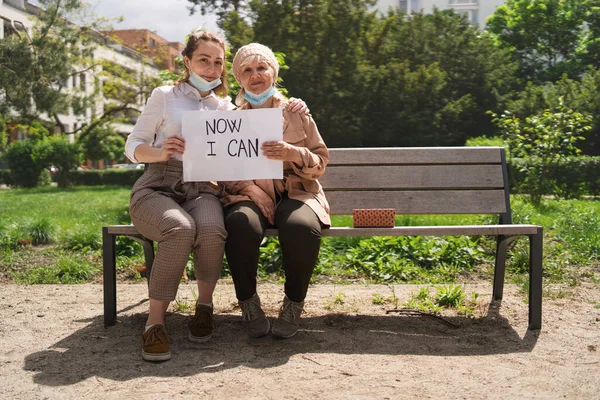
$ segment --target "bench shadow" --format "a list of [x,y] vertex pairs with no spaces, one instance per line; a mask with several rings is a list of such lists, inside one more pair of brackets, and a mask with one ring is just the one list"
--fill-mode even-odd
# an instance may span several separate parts
[[262,338],[249,338],[243,330],[238,314],[217,314],[215,318],[216,328],[212,339],[206,344],[195,344],[187,341],[187,325],[191,316],[175,313],[168,316],[167,327],[172,339],[172,360],[162,363],[148,363],[141,359],[141,330],[147,315],[142,313],[120,316],[116,326],[104,329],[102,316],[82,321],[88,324],[45,350],[26,355],[24,369],[35,373],[34,383],[49,386],[71,385],[93,376],[119,381],[125,381],[146,376],[169,377],[191,376],[200,373],[212,373],[241,366],[260,369],[266,369],[286,364],[292,356],[299,355],[311,361],[311,355],[320,353],[390,355],[467,356],[530,352],[536,346],[538,331],[527,331],[522,338],[499,312],[499,302],[491,304],[487,315],[483,318],[449,317],[444,319],[457,327],[452,327],[428,316],[410,316],[394,314],[376,316],[364,315],[332,314],[303,318],[300,332],[293,338],[284,340],[268,335]]

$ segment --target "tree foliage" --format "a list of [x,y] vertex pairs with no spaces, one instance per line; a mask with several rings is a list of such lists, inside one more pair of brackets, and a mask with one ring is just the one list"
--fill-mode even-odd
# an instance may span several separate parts
[[510,50],[520,65],[519,75],[526,83],[529,79],[535,83],[558,80],[564,72],[571,77],[576,77],[584,71],[588,65],[598,66],[600,54],[600,0],[508,0],[504,5],[497,7],[493,15],[487,19],[487,29],[497,36],[499,46]]
[[409,19],[400,11],[381,16],[371,11],[372,2],[356,0],[282,0],[250,1],[245,11],[243,37],[238,36],[239,29],[226,31],[228,42],[239,43],[257,41],[285,54],[289,70],[281,72],[284,84],[291,95],[303,98],[308,104],[329,146],[414,146],[463,144],[466,138],[496,130],[485,111],[498,107],[513,86],[511,79],[514,69],[506,51],[495,49],[492,38],[473,27],[463,18],[450,12],[435,11],[429,15],[415,14]]
[[31,36],[25,32],[16,32],[0,42],[0,67],[3,72],[0,76],[0,86],[3,96],[0,96],[0,112],[5,116],[11,111],[19,115],[24,120],[33,120],[44,114],[53,119],[59,126],[63,126],[58,115],[66,111],[74,98],[81,102],[92,102],[91,96],[81,91],[65,91],[68,80],[75,75],[92,68],[92,57],[96,44],[93,34],[94,24],[77,25],[69,21],[81,21],[84,16],[80,0],[39,0],[42,11],[37,17]]
[[584,138],[584,133],[590,129],[591,117],[572,110],[565,106],[561,97],[557,107],[550,109],[546,109],[539,113],[521,119],[508,112],[499,116],[493,115],[494,121],[501,131],[508,147],[511,158],[524,158],[534,161],[528,165],[523,184],[527,193],[530,193],[533,204],[539,204],[543,193],[554,193],[552,186],[554,182],[548,177],[550,167],[568,157],[580,153],[576,143]]
[[552,109],[558,107],[562,102],[580,113],[592,116],[591,129],[585,133],[585,141],[578,144],[585,154],[600,155],[600,95],[600,70],[588,69],[580,79],[572,79],[565,75],[559,80],[553,83],[547,83],[543,85],[536,85],[530,82],[512,100],[507,103],[506,110],[522,119],[528,116],[537,114],[546,109]]
[[[97,32],[108,28],[108,21],[91,14],[87,5],[80,0],[39,0],[40,10],[30,36],[25,32],[15,32],[0,42],[0,114],[6,118],[27,123],[40,119],[54,122],[62,134],[73,133],[82,144],[93,143],[87,137],[96,133],[96,129],[112,123],[129,122],[139,113],[139,98],[147,98],[159,81],[142,73],[93,56],[99,47],[104,45],[106,39]],[[84,75],[93,81],[93,89],[88,86],[69,87],[68,82]],[[61,118],[70,112],[82,122],[78,128],[67,128]],[[89,110],[95,110],[97,104],[103,104],[103,111],[89,118]],[[112,137],[112,143],[119,140]]]

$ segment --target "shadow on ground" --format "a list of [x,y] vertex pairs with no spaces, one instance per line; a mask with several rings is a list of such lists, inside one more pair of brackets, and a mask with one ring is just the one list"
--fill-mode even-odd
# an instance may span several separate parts
[[528,331],[522,338],[498,311],[499,304],[493,304],[485,318],[475,320],[462,317],[445,318],[458,327],[451,327],[438,320],[425,316],[410,316],[393,314],[380,316],[336,314],[302,318],[302,330],[292,339],[280,340],[269,335],[257,339],[249,338],[244,332],[238,315],[220,314],[215,315],[216,330],[211,341],[204,344],[193,344],[187,340],[187,324],[191,316],[174,313],[167,318],[167,328],[173,341],[171,345],[172,359],[164,363],[146,363],[141,358],[141,330],[147,314],[121,315],[116,326],[104,329],[102,316],[82,321],[88,325],[59,341],[48,349],[30,354],[25,359],[25,369],[35,372],[34,383],[50,386],[70,385],[94,376],[120,381],[149,376],[168,377],[194,375],[200,373],[211,373],[240,366],[261,369],[266,369],[286,364],[292,356],[299,354],[310,360],[312,354],[333,353],[345,355],[363,354],[451,356],[485,355],[530,352],[537,342],[537,332]]

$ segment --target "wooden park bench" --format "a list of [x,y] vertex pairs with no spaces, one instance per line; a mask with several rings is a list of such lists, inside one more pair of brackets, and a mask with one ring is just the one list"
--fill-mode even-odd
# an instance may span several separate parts
[[[502,300],[508,245],[519,236],[529,236],[530,249],[529,256],[529,329],[540,329],[542,317],[542,267],[543,233],[541,226],[512,224],[506,160],[504,149],[497,147],[438,147],[434,148],[374,148],[330,149],[330,158],[326,172],[320,180],[326,192],[332,214],[349,215],[356,209],[395,208],[397,214],[494,214],[499,216],[499,224],[490,225],[414,226],[400,226],[384,228],[331,227],[322,231],[323,236],[439,236],[488,235],[497,237],[497,246],[493,287],[493,300]],[[104,226],[103,232],[104,302],[104,326],[114,325],[116,321],[116,286],[115,237],[119,235],[132,237],[144,246],[148,278],[154,258],[153,243],[139,234],[133,226]],[[277,229],[268,229],[265,235],[272,236],[277,235]]]

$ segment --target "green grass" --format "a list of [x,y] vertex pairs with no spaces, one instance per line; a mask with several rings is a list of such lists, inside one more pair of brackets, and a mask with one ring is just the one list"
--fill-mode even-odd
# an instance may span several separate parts
[[14,273],[13,276],[17,283],[26,284],[76,283],[83,283],[89,281],[99,272],[99,263],[91,263],[88,259],[72,254],[59,254],[56,262],[42,265],[37,264]]
[[[0,271],[11,271],[15,280],[20,283],[72,283],[89,281],[100,273],[101,257],[101,227],[110,224],[130,224],[128,209],[130,189],[121,187],[102,186],[65,188],[43,187],[31,189],[0,190]],[[125,262],[119,259],[118,268],[121,276],[133,276],[134,265],[140,263],[140,245],[126,238],[118,238],[117,247],[121,254],[126,254],[131,257]],[[40,245],[53,245],[49,250],[35,250]]]
[[[98,275],[101,262],[101,226],[130,223],[128,208],[130,189],[122,187],[95,186],[64,189],[50,187],[0,190],[0,273],[23,283],[91,281]],[[496,238],[480,237],[380,237],[370,238],[348,237],[325,237],[322,242],[320,255],[312,281],[342,283],[357,281],[388,283],[424,283],[440,285],[479,279],[491,280]],[[544,227],[544,281],[575,286],[581,281],[600,282],[600,200],[561,200],[543,199],[540,207],[535,207],[519,196],[512,196],[513,222],[539,224]],[[144,262],[140,244],[128,238],[120,236],[117,240],[117,267],[120,279],[140,279],[138,269]],[[496,223],[498,218],[489,216],[433,215],[396,216],[396,225],[443,225]],[[282,254],[277,238],[268,238],[260,249],[260,278],[277,281],[282,279]],[[527,290],[528,241],[521,237],[509,252],[507,279]],[[352,216],[333,216],[333,226],[352,226]],[[188,276],[193,277],[193,266],[190,262],[186,269]],[[224,276],[229,275],[226,261],[223,270]]]
[[84,226],[89,229],[100,229],[103,225],[112,224],[129,223],[128,209],[130,189],[121,187],[101,186],[88,187],[82,186],[69,189],[62,189],[51,187],[45,187],[30,189],[0,190],[0,221],[10,221],[10,223],[20,225],[44,219],[56,227],[59,232],[63,233],[71,231],[78,225]]
[[436,287],[436,293],[431,295],[428,287],[420,288],[419,292],[412,295],[410,299],[406,302],[404,306],[411,309],[438,314],[444,309],[457,309],[459,314],[472,317],[477,303],[478,295],[474,292],[468,297],[461,286],[457,285],[445,285]]

